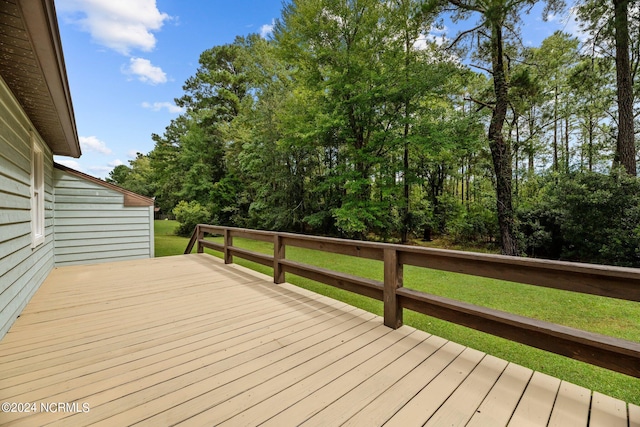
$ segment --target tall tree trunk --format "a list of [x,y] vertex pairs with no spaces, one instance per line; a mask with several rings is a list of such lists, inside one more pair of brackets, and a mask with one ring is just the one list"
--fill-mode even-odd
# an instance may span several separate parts
[[515,159],[515,189],[514,187],[515,192],[516,200],[518,200],[519,190],[519,155],[520,141],[519,124],[517,118],[514,118],[515,128],[515,136],[516,134],[514,150],[515,151],[514,155]]
[[593,154],[594,150],[593,146],[594,134],[594,129],[595,125],[594,125],[592,117],[590,113],[589,118],[589,126],[588,149],[588,171],[591,172],[593,171]]
[[617,87],[618,112],[618,132],[615,162],[623,166],[628,174],[636,177],[636,153],[634,141],[633,102],[633,85],[631,77],[631,72],[629,54],[628,0],[613,0],[614,9],[615,29]]
[[461,202],[463,206],[465,203],[465,159],[463,156],[462,160],[461,169],[461,192],[460,197],[461,195]]
[[565,140],[565,149],[566,153],[565,164],[565,172],[569,174],[570,168],[570,153],[569,134],[569,130],[570,126],[568,117],[565,117],[565,132],[564,136]]
[[469,210],[470,206],[470,188],[471,176],[471,172],[473,165],[473,155],[471,154],[470,153],[467,166],[466,183],[466,200],[467,210]]
[[[410,208],[409,201],[410,191],[408,178],[409,170],[409,152],[408,137],[410,129],[409,119],[410,117],[410,101],[407,96],[404,100],[404,116],[405,122],[404,126],[403,139],[404,148],[403,157],[403,190],[404,202],[402,219],[403,223],[401,227],[401,243],[406,244],[408,241]],[[408,84],[409,78],[409,58],[411,46],[411,40],[408,31],[405,30],[405,47],[404,51],[405,55],[404,71],[405,83]]]
[[489,128],[488,137],[496,178],[496,188],[498,219],[501,237],[502,253],[506,255],[518,255],[518,247],[514,231],[514,214],[512,204],[512,178],[511,155],[509,143],[505,140],[502,132],[508,107],[508,90],[503,59],[503,48],[502,29],[499,24],[492,25],[491,44],[492,66],[496,104],[493,110]]
[[558,88],[556,84],[555,89],[554,112],[554,122],[553,145],[553,171],[558,173],[559,169],[558,148],[558,113],[557,109],[558,101]]
[[528,177],[530,178],[533,176],[535,164],[534,161],[534,139],[532,134],[532,130],[535,126],[535,122],[534,115],[532,110],[529,115],[529,133],[528,156]]
[[403,214],[403,223],[401,229],[401,241],[403,244],[408,242],[409,220],[409,208],[410,210],[409,201],[410,191],[408,179],[409,167],[409,151],[408,142],[409,124],[406,122],[404,132],[404,142],[403,165],[403,195],[404,199]]

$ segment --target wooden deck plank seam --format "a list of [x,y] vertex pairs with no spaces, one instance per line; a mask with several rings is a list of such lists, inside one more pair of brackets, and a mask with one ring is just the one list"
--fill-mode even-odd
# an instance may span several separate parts
[[[363,408],[382,396],[398,384],[404,378],[416,369],[447,343],[447,341],[429,334],[423,333],[426,338],[418,345],[376,374],[368,378],[357,386],[351,389],[338,400],[319,411],[302,424],[308,426],[320,426],[328,424],[334,425],[343,424]],[[398,373],[402,374],[400,376],[392,375]],[[353,403],[358,398],[357,404]],[[390,371],[388,374],[382,371]]]
[[[383,424],[387,421],[443,371],[452,363],[465,348],[458,344],[438,338],[444,343],[434,352],[424,359],[421,363],[391,386],[386,391],[359,410],[345,421],[342,425],[364,425]],[[382,399],[386,394],[402,393],[394,400]],[[418,378],[423,378],[427,382],[415,381]]]
[[[11,361],[4,362],[6,369],[11,369],[13,374],[19,374],[18,367],[27,366],[32,363],[40,368],[47,365],[56,364],[60,357],[66,361],[75,360],[75,355],[80,355],[86,351],[95,352],[101,352],[106,348],[112,344],[128,342],[135,338],[130,337],[130,333],[125,333],[121,331],[116,340],[110,342],[107,340],[100,340],[100,346],[92,345],[90,349],[69,352],[70,348],[66,347],[55,352],[40,353],[31,357],[11,362]],[[158,342],[158,336],[154,333],[137,337],[134,343],[140,345],[149,342]],[[195,332],[192,330],[183,330],[161,335],[163,340],[172,340],[176,338],[176,335],[183,335],[187,334],[192,337]],[[197,327],[204,330],[200,334],[208,334],[206,325],[201,325]],[[119,345],[118,349],[124,349],[128,346]],[[274,310],[269,313],[274,317]],[[232,319],[224,319],[228,322]]]
[[[69,386],[69,384],[72,380],[67,379],[63,382],[65,382],[65,386]],[[191,360],[193,360],[195,359],[197,352],[194,350],[190,356],[193,356],[194,359]],[[101,372],[102,371],[98,371],[96,372],[91,373],[94,374]],[[313,318],[309,320],[311,321],[315,320]],[[243,338],[241,337],[237,337],[236,339]],[[210,348],[207,346],[203,347],[206,348]],[[29,397],[34,397],[33,395]],[[165,360],[166,362],[166,359],[162,359]],[[148,364],[147,366],[144,367],[148,367]],[[181,348],[180,348],[181,350],[183,349]],[[187,351],[186,349],[185,352]]]
[[521,393],[519,398],[514,406],[510,416],[506,424],[504,425],[509,425],[511,422],[516,410],[520,404],[527,389],[533,378],[533,375],[531,375],[528,380],[526,384],[522,393]]
[[[314,324],[313,319],[310,319],[310,324],[306,327],[301,329],[296,333],[300,334],[300,333],[304,334],[308,329],[313,328],[322,328],[322,325],[318,326]],[[78,399],[82,399],[90,397],[92,395],[80,396],[65,396],[68,398]],[[224,345],[219,345],[217,346],[222,347],[213,353],[223,353],[227,351]],[[336,322],[336,318],[330,316],[325,320],[328,322]],[[180,367],[184,366],[184,363],[181,362],[174,366]],[[165,365],[165,368],[159,373],[163,373],[167,369]],[[145,369],[148,369],[149,365],[145,365]],[[367,322],[363,317],[362,322]],[[178,359],[176,356],[176,361],[178,363]],[[183,369],[189,369],[188,366]],[[94,395],[96,392],[94,389],[93,391]],[[344,315],[348,315],[348,313],[344,313]],[[163,363],[161,361],[157,363]],[[190,370],[185,372],[191,372]],[[191,356],[191,353],[188,354]],[[252,342],[252,340],[249,341]]]
[[[227,380],[220,380],[217,389],[235,381],[243,377],[249,377],[257,370],[264,369],[265,367],[272,368],[273,362],[267,363],[272,359],[277,361],[291,356],[279,354],[283,347],[278,347],[267,353],[255,359],[244,361],[237,365],[235,360],[229,359],[228,363],[232,363],[224,371],[217,374],[213,377],[202,378],[202,375],[197,376],[194,383],[189,383],[179,389],[171,387],[171,393],[184,393],[183,389],[187,387],[194,388],[205,381],[210,380],[216,376],[225,375],[229,377]],[[137,401],[133,396],[142,394],[141,399],[149,399],[149,394],[137,393],[127,395],[126,399],[120,398],[106,403],[96,409],[104,409],[105,407],[114,406],[118,408],[119,413],[110,417],[121,416],[123,408],[129,407],[139,411],[141,408],[140,404],[146,404],[147,400]],[[364,317],[352,320],[357,320],[356,324],[347,331],[337,334],[348,335],[362,328],[379,328],[382,326],[369,323]],[[160,406],[163,408],[171,408],[172,400],[167,398],[167,392],[156,392],[157,396],[152,399],[152,405],[159,401],[169,400]],[[312,336],[302,336],[298,341],[292,344],[295,350],[295,345],[306,345],[305,349],[313,346],[319,343],[308,342],[313,341]],[[316,333],[315,335],[323,333],[333,337],[333,327],[325,331]],[[247,370],[243,375],[236,374],[235,370]],[[153,391],[158,389],[157,384],[147,388]],[[256,367],[256,361],[264,363],[264,367]],[[332,318],[327,321],[332,323]]]
[[[281,377],[289,383],[295,381],[299,378],[290,376],[297,372],[302,371],[300,375],[304,375],[305,369],[315,369],[319,360],[328,359],[330,364],[338,360],[350,359],[352,363],[355,359],[353,355],[357,352],[367,352],[363,349],[371,346],[375,348],[379,346],[386,347],[380,342],[392,335],[386,327],[380,325],[371,331],[376,331],[377,337],[370,341],[355,337],[347,342],[343,342],[334,347],[330,346],[319,353],[315,353],[311,350],[315,347],[324,347],[319,344],[329,344],[329,340],[324,340],[320,343],[316,343],[281,360],[277,364],[262,368],[258,371],[265,371],[263,377],[257,378],[256,371],[249,375],[237,376],[223,386],[223,394],[226,389],[227,391],[223,398],[216,397],[220,400],[213,405],[209,400],[212,394],[217,394],[220,390],[208,390],[184,402],[194,401],[208,405],[209,408],[216,407],[242,395],[245,397],[241,399],[243,405],[247,405],[247,399],[254,395],[249,391],[259,386],[270,387],[269,380],[274,381],[286,371],[287,377]],[[240,383],[249,382],[239,390],[235,390],[234,383]],[[181,413],[181,405],[174,405],[170,411]],[[280,366],[278,373],[273,372],[275,366]],[[176,422],[186,420],[178,415]],[[347,343],[357,347],[351,350]],[[297,359],[301,359],[292,363],[288,359]],[[337,335],[342,334],[337,330]],[[154,423],[150,418],[149,422]]]
[[[22,320],[16,327],[16,331],[23,329],[29,325],[42,323],[46,323],[53,320],[58,320],[59,316],[69,319],[76,318],[105,311],[110,311],[113,307],[113,303],[121,302],[117,308],[140,308],[145,307],[166,299],[166,293],[160,293],[152,292],[145,296],[141,295],[140,299],[144,301],[139,303],[129,298],[120,298],[89,304],[82,304],[51,310],[44,312],[30,313],[20,316]],[[190,295],[195,295],[202,292],[194,291],[196,292],[187,292],[181,293],[182,298],[186,298]],[[73,314],[69,316],[64,316],[66,311],[71,311],[79,314]]]
[[[500,425],[524,426],[529,424],[566,427],[587,423],[591,427],[640,427],[640,408],[405,326],[394,331],[382,325],[381,317],[286,283],[274,285],[271,277],[201,254],[167,258],[55,269],[0,346],[0,399],[20,401],[91,401],[90,413],[0,414],[0,422],[12,425],[175,425],[258,425],[380,425],[409,427],[413,425],[486,425],[494,414]],[[136,273],[144,265],[149,274]]]
[[[215,318],[229,310],[232,311],[243,305],[239,301],[238,304],[230,307],[222,311],[214,313],[208,312],[204,314],[196,313],[191,317],[181,319],[180,322],[183,322],[187,320],[193,320],[193,322],[202,322],[203,318]],[[258,300],[252,301],[247,305],[249,307],[248,314],[254,314],[264,307],[264,298],[259,298]],[[60,338],[66,338],[73,339],[73,337],[78,337],[78,331],[74,331],[73,333],[59,337],[49,338],[50,340],[42,343],[42,345],[47,347],[48,352],[51,348],[48,343],[51,341],[57,342],[61,342]],[[106,330],[113,335],[119,336],[123,331],[120,329],[115,329],[112,324],[108,324]],[[166,325],[177,323],[171,320],[156,326],[149,327],[152,328],[157,328]],[[135,327],[149,324],[142,319],[142,323],[129,324],[129,326],[133,326]],[[22,346],[14,350],[19,353],[26,346]],[[228,320],[242,316],[242,313],[237,316],[226,317]],[[100,339],[104,338],[104,335],[94,334],[92,336],[98,337]],[[161,316],[159,320],[166,321],[166,316]],[[5,353],[0,355],[4,357],[12,353]],[[115,324],[121,324],[120,319]],[[203,302],[204,305],[208,305],[208,302]],[[183,311],[185,309],[181,307],[179,310]],[[218,323],[213,321],[212,325]],[[51,337],[51,333],[46,336]],[[230,299],[237,301],[237,299]],[[222,320],[223,319],[219,319],[218,322]]]
[[[162,360],[156,363],[158,366],[158,370],[147,374],[147,376],[151,375],[152,376],[158,374],[165,374],[168,369],[173,369],[166,366],[165,362],[163,367],[161,365],[166,361]],[[127,377],[125,372],[123,376],[126,383],[134,383],[143,379],[146,378],[136,374],[136,372],[132,372],[131,378]],[[188,368],[183,367],[184,363],[177,363],[172,367],[183,369],[183,370]],[[82,396],[78,396],[77,394],[74,396],[66,396],[67,398],[71,397],[75,399],[80,398],[85,398],[91,395]],[[137,371],[143,370],[150,371],[151,365],[146,365]],[[210,354],[220,353],[227,350],[225,349],[220,349]],[[110,384],[108,379],[103,383],[112,387],[114,386],[114,384]],[[92,387],[91,390],[94,394],[100,391],[100,389],[96,390],[96,389]],[[137,387],[139,384],[133,384]],[[237,345],[241,346],[242,342]],[[177,361],[177,357],[173,358]],[[70,391],[64,394],[69,394]]]
[[[210,332],[205,338],[199,339],[195,339],[198,337],[189,337],[193,342],[197,342],[214,339],[220,340],[219,335],[229,334],[232,333],[234,337],[245,335],[237,333],[244,328],[255,328],[254,324],[263,322],[265,319],[262,319],[256,322],[255,319],[251,318],[249,323],[241,328],[239,327],[233,326],[233,330],[231,330],[224,332],[220,331],[216,331],[213,335]],[[273,319],[279,317],[289,315],[287,316],[295,317],[299,313],[288,313],[286,312],[281,315],[276,315],[271,312],[267,315],[266,319]],[[40,374],[46,372],[52,370],[48,368],[43,369],[38,369],[29,373],[38,378]],[[11,380],[12,377],[7,377],[3,382],[4,385],[8,385],[18,380],[25,375],[22,375],[15,379],[16,380]],[[178,347],[185,344],[181,340],[179,342],[172,341],[170,342],[174,347]],[[165,347],[164,350],[168,350]],[[61,367],[58,364],[57,367]]]
[[[113,324],[120,324],[119,319],[113,319],[113,317],[118,315],[121,311],[110,313],[107,312],[91,317],[93,326],[93,320],[105,318],[108,323],[107,327],[111,328]],[[15,341],[11,338],[15,335],[17,331],[10,331],[14,333],[11,335],[8,334],[6,340],[3,340],[3,347],[11,347]],[[277,299],[287,299],[287,294],[280,294],[276,293],[275,296],[260,296],[264,299],[274,298]],[[230,300],[234,299],[233,295],[229,295],[223,298]],[[175,308],[179,313],[183,310],[182,305]],[[302,296],[293,295],[292,298],[298,299],[302,299]],[[209,306],[211,302],[203,302],[203,306]],[[49,332],[45,330],[44,335],[50,336]],[[184,305],[190,307],[192,306],[188,302]],[[96,325],[100,325],[100,322],[96,321]],[[315,298],[314,300],[319,300],[319,298]],[[34,334],[30,333],[29,337]],[[155,304],[151,304],[151,306],[155,306]],[[52,328],[56,328],[55,324]],[[75,334],[68,334],[72,336]]]
[[[307,395],[298,394],[296,398],[287,400],[287,406],[264,422],[269,421],[285,412],[303,400],[314,399],[312,396],[318,394],[321,390],[333,387],[334,384],[339,381],[347,375],[362,369],[364,365],[374,360],[387,351],[393,351],[396,357],[387,363],[377,365],[377,370],[371,374],[371,376],[383,369],[390,363],[398,359],[425,340],[423,336],[422,339],[413,342],[410,347],[406,349],[400,354],[395,354],[397,347],[393,350],[389,347],[381,349],[378,353],[372,354],[348,370],[324,383],[316,384],[317,388]],[[266,396],[263,400],[254,403],[252,406],[259,404],[290,388],[294,387],[325,370],[335,369],[334,365],[347,358],[346,357],[324,368],[320,371],[311,373],[283,390],[277,390],[276,394]],[[412,331],[395,343],[397,345],[408,338],[416,332]],[[239,414],[235,413],[225,419],[219,420],[219,424],[223,424]],[[348,393],[352,389],[345,389],[342,395],[336,395],[331,403],[341,398],[343,395]],[[364,380],[357,383],[350,383],[348,386],[354,388],[361,384]],[[315,414],[312,414],[298,423],[301,424]],[[326,377],[323,381],[327,381]]]

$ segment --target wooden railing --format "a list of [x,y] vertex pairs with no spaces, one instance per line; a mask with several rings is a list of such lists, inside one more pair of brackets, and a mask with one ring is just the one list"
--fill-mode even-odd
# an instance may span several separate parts
[[[199,253],[208,248],[223,252],[225,264],[232,263],[235,256],[274,268],[274,283],[284,283],[286,273],[290,273],[373,298],[384,302],[384,324],[392,328],[399,328],[403,323],[403,308],[408,309],[595,365],[640,378],[640,343],[598,334],[416,291],[403,287],[403,265],[409,265],[492,278],[539,286],[640,302],[640,270],[636,269],[513,257],[380,243],[206,225],[201,224],[196,227],[184,254],[191,253],[195,244]],[[286,245],[377,260],[384,262],[384,282],[359,277],[286,259]],[[254,252],[233,246],[233,237],[272,242],[274,246],[273,256]],[[205,233],[224,235],[224,244],[219,244],[204,239]]]

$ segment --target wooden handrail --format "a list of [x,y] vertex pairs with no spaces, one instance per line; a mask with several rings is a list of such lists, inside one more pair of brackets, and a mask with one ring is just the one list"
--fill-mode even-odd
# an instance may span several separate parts
[[[206,247],[223,252],[225,263],[232,263],[235,256],[273,267],[275,284],[284,282],[286,272],[383,301],[384,305],[384,324],[394,329],[403,324],[403,309],[408,309],[602,367],[640,378],[640,343],[589,332],[432,295],[403,287],[403,266],[408,265],[480,276],[575,292],[640,302],[640,269],[523,258],[372,242],[368,242],[200,224],[195,229],[185,253],[190,253],[197,241],[199,253]],[[384,265],[384,283],[286,259],[286,245],[383,261]],[[273,256],[233,247],[234,236],[274,243]],[[213,243],[204,239],[204,233],[224,235],[224,244]]]

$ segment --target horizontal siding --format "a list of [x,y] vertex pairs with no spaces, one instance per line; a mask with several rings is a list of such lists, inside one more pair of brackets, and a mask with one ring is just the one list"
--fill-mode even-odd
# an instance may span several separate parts
[[148,240],[142,243],[138,242],[132,242],[127,240],[127,243],[103,243],[92,239],[88,241],[92,244],[87,247],[86,242],[83,246],[81,242],[76,242],[79,244],[75,246],[68,246],[62,247],[56,244],[56,255],[80,254],[87,257],[92,253],[115,252],[113,253],[128,251],[138,251],[137,254],[148,252]]
[[30,199],[23,195],[19,195],[11,194],[0,191],[0,197],[2,200],[2,204],[5,209],[12,209],[24,211],[30,209]]
[[58,205],[71,203],[78,204],[112,204],[120,206],[122,205],[122,196],[112,196],[88,195],[84,196],[76,195],[61,195],[56,189],[55,200]]
[[[116,245],[121,248],[124,249],[126,245],[135,244],[135,248],[144,247],[148,244],[148,234],[136,236],[108,237],[99,238],[99,237],[92,235],[88,235],[88,237],[80,238],[76,235],[68,236],[74,238],[65,240],[56,240],[56,249],[61,250],[64,248],[85,247],[87,244],[83,241],[90,239],[94,246]],[[75,235],[79,233],[71,233]]]
[[[101,191],[105,190],[105,189],[113,194],[121,194],[117,192],[98,185],[98,184],[80,178],[69,174],[65,174],[65,176],[61,177],[56,183],[56,189],[68,189],[74,192],[77,190]],[[64,173],[61,170],[60,173]],[[59,174],[56,176],[60,176]]]
[[30,171],[23,170],[23,165],[19,165],[24,159],[24,157],[14,149],[7,144],[6,145],[6,149],[0,153],[0,176],[11,177],[12,181],[18,182],[28,186],[30,183]]
[[41,139],[40,143],[45,150],[44,156],[45,175],[45,243],[35,248],[31,248],[30,176],[31,170],[31,134],[33,126],[0,77],[0,337],[4,336],[24,307],[54,266],[53,223],[53,167],[52,154]]
[[30,224],[26,223],[9,224],[0,223],[0,244],[7,241],[30,234]]
[[88,252],[81,257],[78,257],[77,254],[68,254],[56,255],[56,261],[57,265],[73,263],[82,264],[87,264],[107,262],[113,262],[117,260],[129,260],[134,259],[149,258],[148,251],[134,250],[114,250],[116,251],[105,252],[107,251],[99,252]]
[[62,263],[66,266],[95,264],[100,263],[109,262],[128,261],[138,259],[145,259],[149,258],[149,253],[139,255],[129,254],[122,256],[124,254],[109,254],[113,256],[108,258],[104,256],[100,257],[100,259],[95,260],[87,259],[89,260],[74,261],[72,257],[67,260],[66,257],[68,256],[60,256],[58,262]]
[[148,216],[148,207],[123,207],[121,204],[120,209],[112,209],[113,205],[110,204],[106,205],[107,209],[101,209],[98,205],[94,205],[94,208],[90,210],[85,209],[82,204],[79,205],[77,210],[63,209],[59,210],[56,203],[56,218],[90,218],[125,219],[132,218],[136,221],[140,221],[139,218]]
[[30,190],[30,184],[22,182],[21,180],[18,180],[13,177],[2,175],[0,175],[0,187],[3,193],[9,194],[22,195],[26,194],[29,198]]
[[[122,201],[118,204],[113,202],[113,197],[103,203],[86,203],[82,202],[74,203],[62,203],[56,197],[56,213],[60,215],[66,215],[70,216],[85,215],[96,216],[96,215],[129,217],[132,216],[143,216],[147,215],[147,209],[135,211],[127,209],[128,210],[123,210]],[[66,211],[70,213],[65,213]]]
[[56,266],[115,261],[150,257],[153,252],[150,241],[153,226],[150,222],[148,207],[125,207],[123,194],[56,168],[54,172],[55,192],[55,227],[56,233],[55,256]]
[[123,217],[112,217],[105,215],[106,216],[86,217],[73,217],[61,218],[56,215],[56,225],[70,226],[77,225],[88,225],[93,227],[96,231],[105,229],[104,227],[108,227],[112,228],[113,225],[132,225],[134,229],[138,229],[142,227],[148,228],[147,224],[141,222],[147,219],[142,216],[135,217],[131,216]]
[[[29,140],[32,127],[28,119],[5,84],[3,80],[0,83],[0,143],[2,147],[0,151],[0,155],[23,170],[27,178],[30,174],[30,165],[31,149]],[[16,175],[16,180],[21,178]]]
[[26,304],[23,296],[27,295],[32,296],[38,289],[27,285],[32,281],[42,283],[53,267],[53,258],[52,253],[53,245],[50,243],[43,246],[39,250],[42,256],[30,258],[25,258],[5,275],[11,282],[7,288],[3,289],[2,296],[3,305],[2,310],[14,313],[18,309],[23,308]]
[[[70,197],[77,201],[76,197],[94,197],[99,200],[93,202],[101,202],[109,198],[114,198],[120,201],[117,203],[122,203],[123,197],[122,193],[116,193],[112,190],[104,188],[98,189],[82,189],[64,188],[56,187],[56,201],[59,196],[64,200],[64,197]],[[63,203],[68,203],[68,199],[67,201]]]
[[[82,240],[90,239],[99,240],[108,239],[113,241],[119,237],[114,237],[114,236],[112,231],[90,231],[80,232],[76,230],[77,227],[68,227],[66,232],[57,229],[63,227],[56,227],[56,247],[65,247],[74,244],[82,244]],[[149,231],[143,229],[127,230],[126,232],[126,236],[119,238],[129,241],[133,241],[133,239],[148,239]]]
[[[56,230],[56,242],[60,240],[66,240],[76,238],[72,236],[68,233],[92,233],[96,235],[103,235],[105,233],[111,234],[120,232],[125,234],[122,235],[135,235],[131,233],[140,231],[144,232],[148,229],[142,229],[140,223],[124,224],[118,224],[114,223],[110,224],[103,224],[98,227],[91,225],[74,224],[72,220],[70,225],[61,225],[57,219],[55,228]],[[78,237],[82,239],[88,238],[85,236]]]

